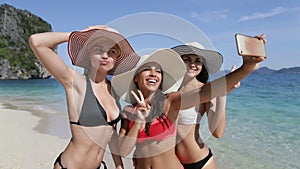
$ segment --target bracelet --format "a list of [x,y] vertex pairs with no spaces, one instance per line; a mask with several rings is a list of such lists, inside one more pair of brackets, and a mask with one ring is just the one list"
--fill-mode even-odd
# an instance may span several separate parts
[[134,114],[135,114],[135,113],[137,109],[137,105],[136,105],[131,113]]

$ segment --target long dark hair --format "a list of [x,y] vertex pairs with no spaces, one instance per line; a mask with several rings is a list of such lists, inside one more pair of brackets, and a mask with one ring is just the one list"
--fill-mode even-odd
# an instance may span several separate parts
[[196,76],[196,79],[200,82],[205,84],[205,82],[206,84],[209,78],[209,75],[204,63],[203,64],[202,69],[200,73]]
[[[158,89],[154,92],[150,101],[150,105],[151,107],[150,112],[147,118],[146,119],[146,124],[144,129],[147,136],[150,136],[150,127],[153,121],[157,118],[161,119],[160,121],[161,123],[161,120],[166,124],[168,128],[170,127],[167,122],[163,116],[164,116],[163,112],[165,95],[162,91],[163,78],[162,77],[161,83]],[[135,99],[132,97],[130,97],[130,99],[135,105]],[[135,81],[135,85],[138,90],[139,88],[139,87],[137,83]],[[163,75],[164,73],[162,69],[161,70],[161,76],[164,77]]]
[[163,119],[164,113],[163,115],[164,101],[166,96],[165,95],[161,90],[157,90],[153,95],[150,102],[151,107],[149,115],[146,119],[145,132],[148,135],[146,136],[150,136],[150,127],[153,121],[157,118],[161,119],[160,121],[161,123],[161,120],[166,124],[168,128],[170,127],[165,119],[164,117]]

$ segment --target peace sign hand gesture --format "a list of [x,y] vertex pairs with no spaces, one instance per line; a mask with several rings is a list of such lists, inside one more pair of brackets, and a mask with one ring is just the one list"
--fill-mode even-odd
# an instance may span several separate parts
[[137,116],[137,120],[136,118],[135,122],[141,123],[145,122],[146,117],[148,117],[150,112],[151,107],[149,103],[150,102],[146,102],[142,93],[139,89],[138,92],[139,96],[133,91],[131,91],[131,93],[135,99],[137,103],[135,107],[134,115],[135,113]]

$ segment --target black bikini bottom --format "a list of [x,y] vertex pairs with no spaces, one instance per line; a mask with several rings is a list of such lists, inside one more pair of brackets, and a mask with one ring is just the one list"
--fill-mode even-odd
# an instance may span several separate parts
[[[61,157],[62,153],[60,153],[56,160],[55,159],[54,166],[57,162],[61,168],[62,169],[68,169],[64,167],[63,166],[61,161]],[[100,162],[103,164],[104,168],[105,169],[107,169],[106,163],[104,161]],[[99,167],[96,169],[100,169],[100,165]]]
[[209,150],[209,154],[203,159],[197,162],[189,164],[182,164],[184,168],[185,169],[201,169],[213,155],[210,149]]

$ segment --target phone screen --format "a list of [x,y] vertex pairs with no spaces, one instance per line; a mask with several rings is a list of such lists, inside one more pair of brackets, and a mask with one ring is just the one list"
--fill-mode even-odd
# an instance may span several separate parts
[[264,40],[259,40],[258,38],[249,36],[247,35],[237,34],[235,35],[238,52],[239,55],[244,56],[255,56],[259,57],[261,56],[266,57],[266,54],[265,45],[263,41]]

